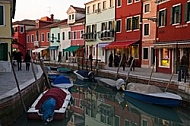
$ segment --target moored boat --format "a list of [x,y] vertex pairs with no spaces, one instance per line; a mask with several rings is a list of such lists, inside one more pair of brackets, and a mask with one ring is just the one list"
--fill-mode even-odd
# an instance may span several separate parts
[[70,104],[71,95],[69,91],[65,89],[61,88],[50,88],[39,95],[39,96],[32,105],[27,112],[27,115],[29,119],[41,119],[46,122],[48,122],[54,120],[61,120],[65,119],[66,112],[69,104]]
[[68,77],[61,75],[60,75],[55,79],[54,80],[51,84],[54,88],[55,87],[67,89],[71,88],[73,86],[73,82],[71,81],[70,80]]
[[167,92],[162,91],[159,87],[153,85],[149,85],[137,83],[130,83],[128,84],[127,85],[126,90],[124,90],[125,95],[133,98],[139,100],[149,103],[159,105],[170,107],[174,107],[179,106],[182,101],[182,100],[181,96],[178,95],[173,93]]
[[88,71],[83,69],[81,70],[76,70],[73,72],[77,77],[77,79],[84,81],[90,81],[94,79],[94,75],[92,71]]

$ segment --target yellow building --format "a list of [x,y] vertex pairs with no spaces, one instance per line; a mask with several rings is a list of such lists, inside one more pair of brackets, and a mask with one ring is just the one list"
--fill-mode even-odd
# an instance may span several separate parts
[[14,18],[15,9],[16,1],[17,0],[0,0],[0,71],[4,71],[6,72],[10,71],[10,60],[8,52],[11,52],[12,36],[12,18]]

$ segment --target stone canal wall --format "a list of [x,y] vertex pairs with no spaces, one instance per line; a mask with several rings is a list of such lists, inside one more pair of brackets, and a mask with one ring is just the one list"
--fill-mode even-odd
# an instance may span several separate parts
[[[10,91],[5,93],[6,94],[0,95],[0,126],[10,126],[14,124],[14,121],[24,113],[26,114],[22,103],[20,97],[19,93],[17,88],[15,88]],[[36,81],[33,79],[29,80],[25,83],[20,85],[19,86],[21,90],[21,95],[23,99],[26,109],[27,111],[30,106],[39,95],[37,88],[37,86],[38,84],[40,88],[42,91],[44,84],[44,77],[42,76],[42,72],[39,68],[37,75],[37,81]],[[34,76],[32,75],[31,75],[32,77]]]

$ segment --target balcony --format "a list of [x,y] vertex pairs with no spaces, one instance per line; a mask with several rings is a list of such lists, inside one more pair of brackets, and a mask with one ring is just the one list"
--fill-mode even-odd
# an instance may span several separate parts
[[101,31],[99,35],[99,39],[104,40],[110,40],[114,38],[114,30],[103,30],[105,31]]
[[85,41],[95,41],[96,39],[96,35],[97,37],[96,32],[94,33],[90,32],[92,33],[87,33],[83,34],[83,37]]

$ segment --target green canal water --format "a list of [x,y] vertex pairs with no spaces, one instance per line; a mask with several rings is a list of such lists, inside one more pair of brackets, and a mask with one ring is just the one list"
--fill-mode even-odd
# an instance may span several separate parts
[[[149,104],[132,99],[128,97],[124,97],[124,96],[121,92],[117,92],[113,90],[98,86],[95,82],[88,82],[74,81],[74,85],[71,90],[72,96],[73,97],[72,104],[69,108],[66,118],[62,121],[58,121],[54,120],[48,124],[44,124],[42,120],[28,120],[25,114],[18,119],[14,126],[45,126],[43,125],[52,126],[190,126],[190,110],[186,109],[181,106],[174,108],[170,108],[159,106]],[[72,76],[69,77],[73,80],[76,79]]]

